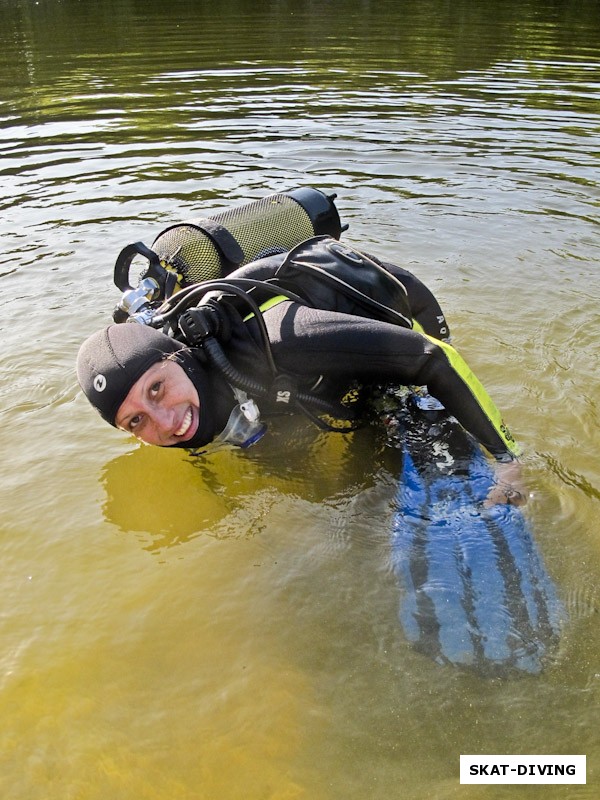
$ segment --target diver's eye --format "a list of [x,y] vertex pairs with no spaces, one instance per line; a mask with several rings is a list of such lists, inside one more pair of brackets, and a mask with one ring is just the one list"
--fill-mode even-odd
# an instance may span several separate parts
[[163,382],[159,380],[152,383],[152,384],[149,389],[149,393],[152,397],[156,397],[158,394],[161,388]]
[[128,424],[127,427],[130,431],[134,431],[136,428],[140,426],[142,419],[142,415],[135,415],[130,419]]

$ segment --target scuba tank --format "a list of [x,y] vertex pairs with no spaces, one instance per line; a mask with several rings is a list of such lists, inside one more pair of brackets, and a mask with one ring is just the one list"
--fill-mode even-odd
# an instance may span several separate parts
[[[263,257],[286,252],[301,242],[314,236],[327,234],[338,240],[346,226],[342,226],[334,201],[336,197],[311,188],[297,188],[286,192],[272,195],[220,213],[208,218],[200,218],[170,226],[156,237],[150,248],[140,241],[126,246],[118,256],[114,270],[114,283],[124,294],[113,315],[115,322],[122,322],[132,317],[141,322],[150,322],[151,305],[168,298],[180,289],[203,281],[221,278],[236,268]],[[132,262],[138,255],[148,260],[148,266],[139,279],[135,289],[130,282],[130,270]]]

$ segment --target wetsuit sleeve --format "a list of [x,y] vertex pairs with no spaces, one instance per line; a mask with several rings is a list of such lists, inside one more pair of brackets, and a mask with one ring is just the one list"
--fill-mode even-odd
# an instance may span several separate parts
[[519,449],[490,396],[464,360],[452,346],[433,337],[383,322],[313,309],[289,302],[285,302],[268,310],[264,315],[276,360],[281,369],[301,375],[312,376],[320,374],[330,378],[357,379],[366,384],[385,381],[394,382],[409,386],[425,386],[465,428],[498,460],[510,460],[518,455]]

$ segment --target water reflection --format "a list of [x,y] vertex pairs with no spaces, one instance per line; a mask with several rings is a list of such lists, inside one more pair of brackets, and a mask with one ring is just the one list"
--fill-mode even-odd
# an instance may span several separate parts
[[[225,0],[219,4],[128,0],[91,4],[68,0],[0,2],[0,162],[3,458],[1,469],[3,573],[2,775],[14,796],[46,800],[80,792],[89,797],[194,797],[201,789],[217,797],[389,798],[456,795],[458,752],[586,752],[590,768],[581,797],[593,797],[597,776],[598,638],[596,585],[598,581],[597,508],[598,504],[597,303],[598,296],[597,165],[600,19],[597,0],[456,2]],[[283,445],[197,467],[180,456],[137,448],[105,430],[78,399],[71,366],[80,340],[107,320],[117,299],[110,280],[115,257],[127,242],[151,238],[169,222],[211,213],[299,184],[337,192],[350,242],[410,267],[440,295],[459,344],[527,447],[536,540],[571,614],[557,663],[539,679],[485,682],[438,667],[409,649],[396,619],[398,588],[386,558],[396,470],[370,443],[354,440],[357,456],[327,439],[300,437],[294,458]],[[547,789],[530,787],[532,797],[547,797]]]
[[[393,485],[390,475],[383,471],[373,450],[373,437],[369,431],[350,436],[321,434],[302,419],[289,418],[277,421],[263,441],[246,451],[231,449],[201,457],[139,445],[107,462],[102,469],[101,480],[105,495],[103,513],[106,520],[125,533],[138,532],[145,550],[155,551],[181,544],[201,535],[219,538],[249,538],[261,533],[264,519],[276,506],[292,508],[299,497],[314,505],[317,517],[324,504],[329,507],[329,525],[324,535],[333,548],[349,535],[351,519],[353,540],[366,539],[373,548],[387,538],[383,528],[379,534],[371,528],[372,517],[381,513],[381,506],[369,509],[374,489],[385,507]],[[334,523],[337,515],[340,519],[341,529]],[[307,506],[301,514],[311,516]],[[362,496],[360,511],[355,503]],[[314,521],[321,528],[325,521]]]

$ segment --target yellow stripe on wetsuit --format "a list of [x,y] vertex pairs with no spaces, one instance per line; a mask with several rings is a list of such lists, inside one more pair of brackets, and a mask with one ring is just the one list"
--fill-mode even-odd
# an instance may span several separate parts
[[[277,295],[264,302],[259,306],[259,309],[262,313],[284,301],[290,300],[284,295]],[[254,317],[254,313],[251,313],[244,318],[243,321],[246,322]]]
[[521,450],[504,421],[498,409],[482,384],[456,349],[447,343],[426,334],[422,334],[436,345],[441,348],[453,369],[467,386],[480,407],[512,455],[518,456]]

